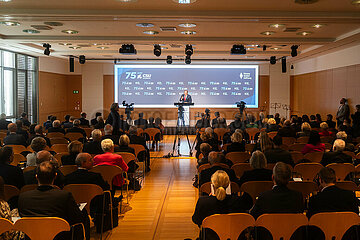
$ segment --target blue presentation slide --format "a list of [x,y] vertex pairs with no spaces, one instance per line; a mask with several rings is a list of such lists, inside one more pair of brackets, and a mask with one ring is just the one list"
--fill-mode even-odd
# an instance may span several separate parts
[[186,89],[192,97],[194,107],[219,108],[236,108],[236,102],[244,101],[248,108],[258,108],[258,65],[115,65],[115,102],[122,103],[124,100],[128,103],[134,103],[136,107],[156,108],[167,107],[174,107],[174,103],[179,101],[181,95]]

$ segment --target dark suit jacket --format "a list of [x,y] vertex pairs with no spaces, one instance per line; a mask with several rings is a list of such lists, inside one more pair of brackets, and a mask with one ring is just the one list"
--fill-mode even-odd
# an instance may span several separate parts
[[317,194],[312,196],[309,201],[309,209],[307,214],[308,218],[317,213],[324,212],[339,212],[348,211],[353,212],[357,214],[359,213],[358,204],[359,206],[359,200],[355,197],[355,193],[347,190],[341,189],[335,186],[327,187]]
[[24,136],[25,140],[28,140],[29,136],[29,135],[28,131],[24,130],[25,129],[18,128],[16,132],[16,134],[19,134]]
[[239,213],[244,212],[249,209],[252,205],[252,198],[247,194],[245,194],[241,197],[233,195],[227,195],[225,199],[222,201],[217,200],[215,196],[200,196],[197,202],[196,206],[195,211],[192,217],[192,221],[199,226],[200,226],[205,218],[214,214],[218,214]]
[[44,122],[43,127],[44,125],[45,129],[47,129],[51,127],[52,127],[52,122],[50,120],[46,120],[48,121]]
[[288,189],[286,186],[275,186],[272,190],[264,192],[261,194],[253,207],[250,211],[250,214],[256,218],[263,214],[268,213],[302,213],[304,210],[304,204],[302,194],[299,192]]
[[51,127],[48,129],[48,133],[55,132],[59,132],[65,134],[65,130],[63,128],[59,127],[57,128]]
[[284,127],[280,129],[279,128],[277,135],[281,136],[282,137],[294,137],[295,139],[296,135],[296,131],[291,127]]
[[211,177],[217,170],[221,170],[225,171],[228,175],[230,179],[231,182],[235,182],[238,183],[238,180],[236,176],[234,171],[231,169],[226,169],[219,166],[211,166],[213,167],[204,170],[200,173],[199,178],[199,186],[200,186],[204,183],[209,182],[211,181]]
[[131,145],[132,144],[139,144],[144,146],[147,151],[148,149],[146,143],[145,138],[144,138],[140,136],[134,135],[130,135],[129,137]]
[[5,137],[3,141],[4,141],[4,145],[22,145],[26,147],[27,145],[26,140],[23,135],[19,134],[9,134],[9,135]]
[[140,118],[134,121],[134,123],[135,126],[141,126],[145,128],[143,129],[146,129],[148,124],[148,121],[146,119]]
[[279,130],[279,126],[275,124],[270,124],[272,125],[267,125],[266,128],[266,132],[270,132],[277,131]]
[[89,126],[89,120],[88,120],[84,118],[79,118],[80,122],[80,125],[85,126]]
[[98,123],[97,118],[94,118],[93,120],[92,118],[90,122],[92,126],[96,125]]
[[331,163],[352,163],[352,157],[342,152],[325,152],[321,161],[321,163],[324,167],[325,166]]
[[90,141],[92,142],[88,142],[84,144],[83,151],[84,152],[91,154],[102,154],[104,153],[101,147],[101,142]]
[[294,166],[294,162],[290,153],[289,152],[289,151],[279,148],[273,148],[275,149],[270,149],[265,151],[264,153],[266,157],[267,161],[267,163],[272,163],[283,162],[292,166]]
[[246,171],[244,172],[239,181],[240,184],[242,184],[249,181],[272,181],[272,171],[268,169],[252,169],[254,170]]
[[188,94],[186,98],[186,100],[184,100],[185,95],[183,94],[182,94],[179,100],[179,102],[188,103],[192,103],[192,99],[191,95]]
[[114,144],[118,145],[119,143],[119,138],[121,138],[117,135],[104,135],[102,138],[102,140],[106,139],[110,139],[112,140]]
[[331,129],[336,127],[336,122],[334,121],[326,121],[326,123],[327,123],[329,128]]
[[126,152],[131,153],[135,155],[135,152],[134,148],[127,146],[117,146],[116,148],[115,146],[114,152]]
[[51,147],[51,143],[49,138],[48,138],[43,135],[35,135],[31,136],[28,140],[28,145],[30,145],[32,140],[37,137],[41,137],[41,138],[45,139],[47,146]]
[[13,122],[9,121],[5,120],[7,119],[0,119],[0,129],[3,130],[7,130],[8,123],[9,124]]
[[[25,185],[36,184],[38,183],[35,174],[36,176],[36,169],[25,172],[24,175]],[[64,184],[64,176],[61,172],[61,171],[57,169],[56,171],[57,175],[54,182],[54,185],[58,186],[59,188],[63,188]]]
[[50,186],[39,186],[36,190],[28,191],[20,194],[19,199],[18,206],[20,217],[59,217],[64,219],[71,225],[82,222],[81,213],[71,193],[63,190],[56,189]]
[[242,143],[238,143],[236,142],[232,143],[227,147],[227,151],[226,151],[227,153],[232,152],[244,152],[245,150],[245,141],[240,142]]
[[25,185],[24,180],[23,172],[19,167],[10,165],[11,164],[0,164],[0,176],[4,179],[4,183],[10,185],[16,186],[19,190]]
[[75,162],[76,156],[77,158],[78,153],[70,153],[70,155],[63,155],[61,159],[62,165],[76,165]]
[[87,135],[86,134],[85,130],[81,128],[74,126],[71,128],[66,129],[66,133],[71,132],[77,132],[81,133],[84,137],[85,139]]
[[95,184],[99,186],[104,190],[109,190],[110,188],[109,184],[106,182],[104,180],[100,173],[91,172],[85,169],[78,169],[76,171],[65,176],[65,184]]

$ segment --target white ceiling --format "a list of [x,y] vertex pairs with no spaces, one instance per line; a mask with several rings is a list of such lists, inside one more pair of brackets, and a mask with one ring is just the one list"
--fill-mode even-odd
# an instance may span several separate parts
[[[300,45],[299,52],[303,52],[303,57],[321,53],[353,44],[360,44],[360,7],[351,4],[351,0],[321,0],[313,4],[295,4],[293,0],[222,0],[198,0],[192,4],[186,5],[178,4],[171,0],[139,0],[135,2],[125,3],[114,0],[64,0],[60,1],[48,0],[13,0],[9,2],[0,2],[0,21],[13,21],[20,22],[20,26],[10,26],[0,25],[0,48],[11,49],[33,55],[38,55],[43,53],[42,43],[48,43],[52,45],[52,56],[63,57],[70,55],[84,55],[88,58],[120,58],[165,59],[167,55],[183,58],[185,44],[193,44],[194,48],[193,59],[240,59],[247,58],[264,59],[274,55],[278,57],[290,55],[290,46],[294,44]],[[265,45],[269,46],[266,51],[256,47],[249,49],[246,56],[230,55],[230,49],[233,44],[256,45]],[[63,26],[53,26],[51,30],[42,30],[37,34],[24,33],[23,29],[34,29],[31,25],[44,25],[44,22],[61,22]],[[118,51],[120,46],[126,43],[133,43],[139,53],[135,56],[121,56]],[[285,24],[287,28],[301,28],[295,32],[284,32],[284,28],[277,29],[269,27],[270,24]],[[162,56],[158,58],[153,55],[153,44],[163,44]],[[192,28],[184,28],[177,26],[181,23],[194,23],[198,26]],[[136,23],[152,23],[155,27],[145,28],[137,27]],[[176,32],[163,32],[159,27],[176,27]],[[79,34],[69,35],[61,32],[68,29],[77,30]],[[143,34],[147,29],[160,32],[155,36]],[[73,46],[83,46],[79,49],[72,49],[58,43],[69,43]],[[184,35],[180,33],[185,30],[197,31],[195,35]],[[270,36],[260,35],[267,30],[277,32]],[[304,36],[296,34],[305,31],[311,31],[312,35]],[[324,24],[324,27],[317,29],[311,26],[315,24]],[[175,49],[172,44],[181,45]]]

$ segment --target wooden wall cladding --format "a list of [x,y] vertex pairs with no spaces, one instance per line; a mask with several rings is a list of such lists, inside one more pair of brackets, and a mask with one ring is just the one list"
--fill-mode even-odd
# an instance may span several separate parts
[[354,65],[345,67],[298,75],[291,77],[291,104],[292,114],[302,115],[307,113],[308,115],[317,113],[321,114],[324,119],[328,113],[335,115],[339,106],[339,102],[342,97],[348,98],[351,112],[354,112],[355,104],[360,104],[360,65]]

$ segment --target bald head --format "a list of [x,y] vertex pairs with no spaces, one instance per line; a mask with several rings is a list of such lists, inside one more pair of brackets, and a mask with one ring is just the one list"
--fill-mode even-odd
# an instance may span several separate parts
[[46,161],[50,161],[52,160],[52,156],[50,152],[45,150],[41,150],[43,151],[39,151],[36,156],[36,163],[39,164]]
[[41,125],[36,125],[34,131],[36,132],[34,133],[41,134],[42,136],[43,132],[43,126]]
[[76,158],[75,162],[78,167],[84,168],[90,170],[93,166],[92,156],[88,153],[79,153]]
[[14,123],[10,123],[9,125],[8,123],[8,127],[7,125],[9,132],[16,132],[17,130],[17,125]]

